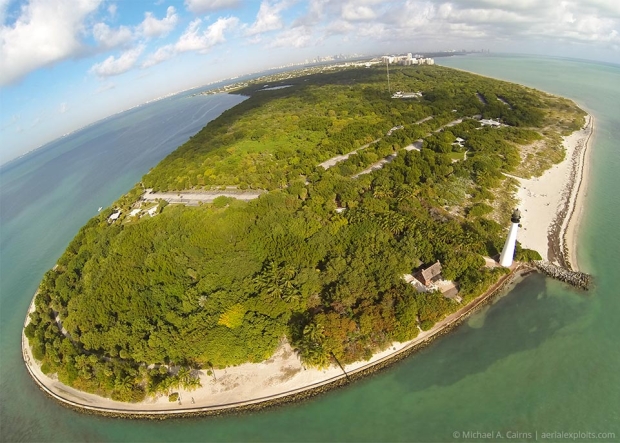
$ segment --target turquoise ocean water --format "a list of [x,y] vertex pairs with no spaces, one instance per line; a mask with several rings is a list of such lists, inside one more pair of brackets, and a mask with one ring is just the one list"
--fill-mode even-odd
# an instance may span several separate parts
[[43,273],[52,266],[76,232],[100,206],[106,206],[131,187],[151,166],[219,113],[241,100],[235,96],[175,97],[132,110],[68,136],[19,161],[0,168],[0,433],[2,441],[98,442],[121,441],[474,441],[467,432],[500,432],[504,440],[541,440],[547,432],[615,432],[616,438],[598,441],[620,441],[620,193],[620,149],[620,66],[572,60],[522,56],[475,56],[438,59],[438,63],[520,83],[573,99],[596,117],[596,134],[590,147],[591,175],[584,221],[580,230],[578,252],[583,267],[595,276],[595,287],[587,295],[537,275],[527,278],[508,294],[446,336],[419,353],[370,378],[306,402],[251,414],[220,417],[157,421],[112,419],[80,414],[61,407],[43,395],[29,377],[21,359],[20,336],[26,310]]

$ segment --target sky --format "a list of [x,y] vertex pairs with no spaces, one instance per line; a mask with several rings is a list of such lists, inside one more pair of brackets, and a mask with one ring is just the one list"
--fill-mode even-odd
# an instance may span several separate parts
[[426,0],[306,0],[0,0],[0,165],[58,137],[113,114],[161,96],[235,76],[330,55],[354,53],[368,55],[467,49],[580,58],[620,64],[620,0]]

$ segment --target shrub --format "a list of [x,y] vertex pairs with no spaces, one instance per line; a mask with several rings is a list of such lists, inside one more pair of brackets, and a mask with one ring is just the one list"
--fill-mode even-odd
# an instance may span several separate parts
[[426,331],[432,328],[434,324],[434,322],[430,320],[425,320],[421,322],[420,327],[423,331]]
[[515,255],[515,258],[517,261],[528,262],[539,260],[543,260],[540,254],[536,251],[531,249],[523,249],[517,248],[517,251]]
[[469,215],[473,217],[480,217],[492,212],[493,208],[490,206],[484,203],[478,203],[474,205],[469,209],[468,214]]

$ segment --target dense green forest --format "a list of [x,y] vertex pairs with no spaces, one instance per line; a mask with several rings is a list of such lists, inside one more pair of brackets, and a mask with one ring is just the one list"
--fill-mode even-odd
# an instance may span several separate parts
[[[571,102],[519,86],[435,66],[394,68],[391,79],[395,89],[423,92],[422,99],[391,99],[381,69],[358,68],[291,79],[284,89],[261,91],[262,83],[237,92],[251,97],[220,116],[144,176],[141,183],[81,229],[53,269],[45,274],[35,300],[36,308],[25,331],[35,358],[41,362],[43,371],[76,388],[125,401],[139,401],[147,395],[199,384],[195,371],[266,360],[286,338],[307,365],[319,367],[365,359],[394,341],[407,341],[485,291],[506,270],[485,268],[483,256],[497,254],[505,234],[502,223],[510,197],[503,172],[514,173],[529,163],[542,167],[563,157],[558,138],[583,124],[583,113]],[[127,212],[140,206],[143,189],[177,190],[231,186],[271,190],[249,203],[221,197],[212,204],[193,207],[160,203],[155,217],[130,217]],[[438,259],[442,262],[444,278],[456,281],[463,300],[460,304],[437,293],[418,293],[401,276]],[[370,145],[327,170],[317,165],[323,161],[366,145]],[[501,119],[502,128],[483,127],[474,116]],[[356,175],[388,155],[391,161],[372,173]],[[527,260],[538,253],[517,248],[517,258]],[[421,139],[422,149],[402,149]],[[117,221],[107,219],[116,210],[124,211]]]

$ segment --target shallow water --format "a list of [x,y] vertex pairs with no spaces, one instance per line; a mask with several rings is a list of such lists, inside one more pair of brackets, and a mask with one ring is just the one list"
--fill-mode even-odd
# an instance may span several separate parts
[[[134,110],[66,138],[9,167],[0,168],[0,320],[1,378],[0,427],[4,441],[348,441],[459,441],[467,431],[537,433],[558,431],[613,432],[620,438],[620,347],[616,341],[620,333],[620,281],[619,236],[620,198],[617,193],[620,152],[614,145],[620,134],[620,66],[539,57],[471,56],[438,59],[439,63],[521,83],[572,98],[597,117],[596,135],[591,146],[592,172],[584,223],[579,234],[579,252],[583,267],[595,275],[595,287],[587,295],[539,275],[528,277],[507,295],[419,353],[374,376],[306,402],[238,416],[153,421],[111,419],[80,414],[61,407],[43,395],[29,377],[20,356],[20,333],[27,307],[43,273],[52,266],[76,232],[100,206],[107,206],[130,187],[151,167],[214,116],[240,99],[232,96],[169,99]],[[167,143],[158,143],[176,133]],[[218,102],[220,107],[207,111]]]

